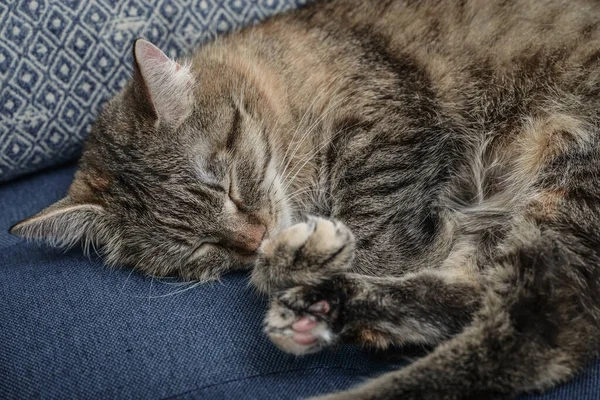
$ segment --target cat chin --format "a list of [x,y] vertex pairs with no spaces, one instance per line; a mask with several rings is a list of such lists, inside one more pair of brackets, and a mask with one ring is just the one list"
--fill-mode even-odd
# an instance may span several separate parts
[[243,254],[237,253],[233,256],[234,260],[233,264],[238,267],[236,269],[245,269],[252,268],[257,261],[259,257],[259,252],[255,252],[251,253]]

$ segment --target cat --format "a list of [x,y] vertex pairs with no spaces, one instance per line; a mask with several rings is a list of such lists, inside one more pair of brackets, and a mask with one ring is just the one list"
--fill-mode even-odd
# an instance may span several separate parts
[[469,399],[510,398],[524,392],[543,390],[569,379],[597,354],[600,342],[600,3],[586,0],[421,0],[322,0],[204,45],[180,64],[142,38],[134,43],[133,79],[125,89],[105,104],[85,145],[78,170],[66,198],[13,227],[11,233],[59,246],[99,246],[108,264],[126,264],[153,276],[178,276],[186,280],[208,281],[234,269],[250,269],[253,286],[272,297],[265,319],[265,332],[280,349],[301,356],[344,341],[379,349],[416,345],[432,347],[431,352],[404,368],[323,399]]

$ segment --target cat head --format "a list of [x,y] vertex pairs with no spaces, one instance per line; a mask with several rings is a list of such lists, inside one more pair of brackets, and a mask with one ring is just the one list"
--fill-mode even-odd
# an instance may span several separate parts
[[43,239],[53,245],[68,247],[80,242],[87,248],[91,246],[101,248],[107,262],[132,265],[152,275],[179,275],[191,279],[212,279],[224,270],[243,266],[252,262],[263,239],[288,223],[289,215],[281,182],[276,170],[278,149],[271,142],[271,133],[280,127],[273,122],[285,120],[274,105],[273,88],[264,86],[250,68],[232,67],[222,52],[209,50],[183,65],[169,58],[159,49],[145,40],[137,40],[133,47],[134,59],[133,78],[125,89],[105,104],[87,140],[77,173],[66,197],[38,214],[15,225],[10,233],[30,239]]

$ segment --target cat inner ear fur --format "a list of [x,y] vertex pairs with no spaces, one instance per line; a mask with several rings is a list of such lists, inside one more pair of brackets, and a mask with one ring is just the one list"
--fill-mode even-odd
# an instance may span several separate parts
[[31,240],[44,240],[55,247],[70,247],[80,242],[84,243],[84,248],[88,248],[90,244],[94,245],[100,243],[100,219],[105,212],[102,206],[94,204],[78,204],[67,196],[37,214],[14,225],[10,230],[11,234]]
[[145,111],[162,122],[177,125],[191,113],[193,105],[193,88],[194,80],[188,64],[183,66],[167,57],[160,49],[144,39],[139,39],[134,42],[133,48],[134,60],[134,89],[137,99]]

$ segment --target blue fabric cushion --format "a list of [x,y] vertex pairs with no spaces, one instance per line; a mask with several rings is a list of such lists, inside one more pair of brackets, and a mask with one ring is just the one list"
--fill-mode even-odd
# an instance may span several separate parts
[[155,43],[171,56],[181,56],[193,50],[197,45],[227,31],[261,20],[268,16],[305,4],[306,0],[9,0],[1,0],[0,5],[0,181],[72,158],[77,154],[95,116],[104,100],[122,88],[130,75],[132,41],[138,37],[144,37]]
[[[261,333],[261,322],[267,301],[254,293],[245,274],[230,274],[217,283],[198,285],[184,285],[174,280],[149,279],[127,269],[107,269],[96,256],[88,259],[77,249],[65,253],[45,247],[25,243],[7,234],[9,226],[43,208],[64,195],[73,175],[74,167],[69,166],[0,186],[0,399],[21,398],[70,398],[87,399],[108,398],[131,399],[296,399],[347,388],[393,367],[392,363],[384,363],[351,346],[342,346],[314,355],[299,358],[279,352]],[[542,395],[523,397],[530,400],[600,399],[600,362],[594,364],[571,382]]]

